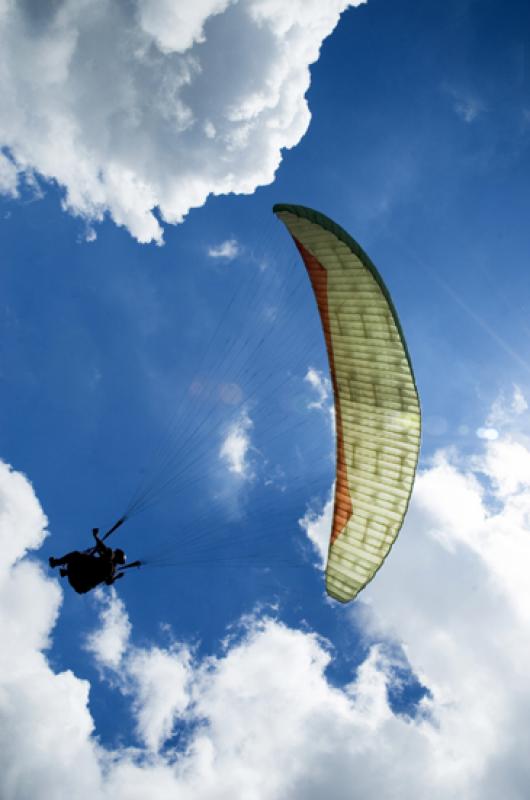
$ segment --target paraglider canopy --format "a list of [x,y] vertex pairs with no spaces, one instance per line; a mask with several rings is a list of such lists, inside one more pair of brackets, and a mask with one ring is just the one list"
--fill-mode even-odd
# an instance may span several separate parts
[[335,401],[336,453],[335,501],[326,573],[326,588],[331,597],[343,602],[353,599],[373,577],[384,561],[402,526],[411,494],[420,447],[420,405],[411,362],[400,323],[388,290],[376,268],[361,247],[336,223],[312,209],[293,205],[276,205],[273,210],[290,232],[305,264],[313,287],[325,337]]

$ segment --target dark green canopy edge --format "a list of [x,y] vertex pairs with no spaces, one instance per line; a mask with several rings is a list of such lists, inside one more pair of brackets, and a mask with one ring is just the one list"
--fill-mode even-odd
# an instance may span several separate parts
[[417,396],[418,392],[411,360],[403,330],[395,307],[389,292],[377,268],[362,248],[345,230],[325,215],[313,209],[299,205],[281,204],[274,204],[272,213],[288,212],[314,223],[331,232],[338,239],[344,243],[361,261],[370,272],[378,284],[389,306],[404,348]]

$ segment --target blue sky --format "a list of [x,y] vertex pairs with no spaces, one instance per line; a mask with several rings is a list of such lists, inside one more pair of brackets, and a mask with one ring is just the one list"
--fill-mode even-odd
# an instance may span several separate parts
[[[339,0],[328,4],[209,0],[195,7],[149,0],[125,7],[102,1],[90,11],[69,1],[0,9],[1,79],[6,100],[0,115],[0,460],[0,535],[7,562],[0,572],[0,612],[8,646],[0,662],[2,728],[11,732],[0,759],[3,798],[105,797],[183,797],[350,798],[352,784],[366,797],[523,798],[527,781],[527,630],[530,602],[526,576],[530,506],[529,371],[528,179],[530,171],[530,10],[527,3],[370,1],[355,7]],[[390,289],[406,335],[422,402],[424,428],[419,477],[405,527],[385,567],[356,603],[346,608],[326,599],[317,546],[328,530],[333,443],[324,343],[303,266],[271,208],[277,201],[313,206],[341,224],[369,253]],[[164,548],[166,563],[129,574],[114,590],[79,598],[49,573],[46,558],[89,543],[92,526],[108,526],[123,513],[139,484],[158,477],[157,468],[173,483],[115,536],[131,558],[148,558]]]

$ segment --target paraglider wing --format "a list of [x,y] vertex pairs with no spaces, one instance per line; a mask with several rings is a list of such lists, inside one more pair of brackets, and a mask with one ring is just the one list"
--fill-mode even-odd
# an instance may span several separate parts
[[334,511],[326,572],[326,589],[332,597],[343,602],[353,599],[373,577],[384,561],[401,528],[410,498],[419,453],[421,420],[419,400],[408,350],[392,300],[376,268],[358,244],[341,228],[322,214],[302,206],[276,205],[273,210],[289,230],[302,257],[312,283],[325,337],[334,394],[336,429],[336,474]]

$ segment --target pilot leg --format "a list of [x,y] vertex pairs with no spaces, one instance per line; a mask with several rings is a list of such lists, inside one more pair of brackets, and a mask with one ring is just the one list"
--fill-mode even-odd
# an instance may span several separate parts
[[79,555],[79,551],[73,551],[60,558],[61,559],[50,558],[49,561],[51,567],[64,566],[68,566],[70,562],[76,559]]

